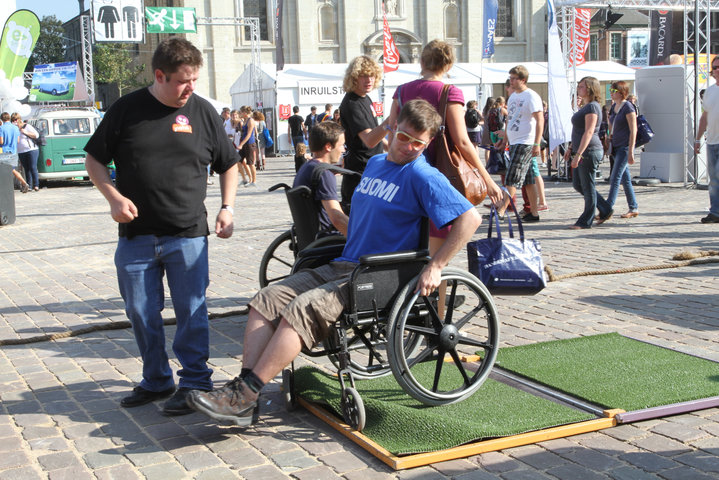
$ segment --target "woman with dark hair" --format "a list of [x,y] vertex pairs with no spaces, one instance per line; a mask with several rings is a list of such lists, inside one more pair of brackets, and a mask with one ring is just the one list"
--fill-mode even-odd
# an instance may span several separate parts
[[584,211],[570,229],[587,229],[591,227],[595,217],[595,211],[598,207],[600,220],[605,221],[613,214],[611,205],[596,192],[595,180],[598,167],[603,155],[603,147],[598,135],[600,124],[601,108],[599,102],[600,83],[595,77],[583,77],[577,85],[577,96],[581,98],[583,106],[572,116],[572,147],[566,151],[564,160],[568,161],[571,154],[571,166],[573,170],[572,180],[574,189],[584,195]]
[[[618,193],[620,183],[625,193],[629,209],[627,213],[621,215],[622,218],[633,218],[638,216],[638,206],[635,194],[632,186],[631,177],[628,166],[634,164],[634,152],[637,129],[637,120],[636,107],[627,99],[629,95],[628,84],[622,80],[611,84],[610,92],[613,103],[609,115],[609,121],[611,132],[611,147],[614,158],[614,163],[610,176],[610,188],[606,198],[608,203],[613,209]],[[602,223],[609,218],[600,218],[597,223]]]

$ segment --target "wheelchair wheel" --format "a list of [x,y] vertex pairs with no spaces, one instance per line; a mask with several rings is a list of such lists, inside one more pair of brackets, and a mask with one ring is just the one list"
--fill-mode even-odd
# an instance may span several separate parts
[[345,422],[353,428],[360,432],[364,429],[365,426],[366,416],[363,402],[359,394],[355,388],[347,387],[342,391],[341,404]]
[[292,230],[287,230],[273,240],[264,253],[259,268],[259,279],[260,287],[263,288],[272,282],[280,280],[289,276],[293,266],[296,254],[296,250],[295,242],[293,238]]
[[287,411],[295,411],[297,402],[296,400],[294,386],[294,378],[292,370],[288,369],[284,369],[282,372],[282,393],[285,407]]
[[[361,325],[345,330],[347,338],[347,348],[350,355],[349,368],[355,378],[360,379],[378,378],[389,374],[391,370],[389,356],[387,352],[387,345],[386,322],[379,328],[373,325]],[[336,330],[332,329],[330,335],[323,342],[323,346],[327,353],[327,357],[338,370],[342,368],[337,353],[340,349],[340,342]],[[408,332],[404,342],[406,354],[411,357],[416,354],[423,337],[413,332]]]
[[[439,315],[434,296],[420,297],[415,291],[417,276],[405,286],[396,299],[388,320],[388,335],[390,366],[397,381],[408,394],[427,405],[441,405],[455,403],[468,397],[478,390],[488,376],[495,362],[499,346],[499,324],[497,310],[493,300],[486,288],[477,278],[464,271],[447,267],[442,273],[442,280],[447,282],[447,298],[443,316]],[[419,335],[423,340],[418,349],[408,349],[405,341],[413,335]]]

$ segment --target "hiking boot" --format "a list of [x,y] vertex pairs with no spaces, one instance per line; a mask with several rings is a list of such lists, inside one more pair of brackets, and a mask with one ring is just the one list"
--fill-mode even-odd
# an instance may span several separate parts
[[240,426],[251,426],[256,420],[256,410],[259,394],[252,391],[241,378],[236,377],[221,388],[210,392],[205,392],[194,390],[188,393],[187,402],[192,408],[207,415],[212,418],[221,422],[230,422]]
[[158,399],[164,398],[172,394],[175,390],[174,386],[166,390],[158,392],[149,391],[140,386],[136,386],[133,390],[132,394],[122,399],[120,403],[122,407],[129,408],[144,405]]

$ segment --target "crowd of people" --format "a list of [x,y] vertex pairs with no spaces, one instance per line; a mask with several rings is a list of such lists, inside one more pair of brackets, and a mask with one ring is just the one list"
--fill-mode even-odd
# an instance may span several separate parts
[[[1,112],[0,119],[2,123],[0,127],[0,152],[5,153],[17,154],[19,163],[13,170],[13,175],[18,182],[22,193],[39,190],[39,184],[37,164],[39,152],[38,146],[35,141],[39,138],[39,134],[33,126],[24,121],[19,113]],[[25,178],[20,171],[20,167],[24,173]]]
[[[221,113],[225,133],[231,141],[239,156],[237,167],[244,187],[256,187],[257,171],[264,171],[266,167],[266,140],[265,131],[268,127],[263,113],[248,106],[243,106],[239,109],[231,110],[225,106]],[[212,180],[208,177],[208,184],[213,184]],[[214,176],[211,170],[209,176]]]
[[[256,186],[257,171],[265,170],[265,117],[247,105],[218,115],[210,104],[193,93],[203,61],[201,52],[188,41],[174,36],[160,43],[152,58],[153,84],[124,96],[112,105],[85,147],[87,173],[110,207],[110,216],[118,225],[118,243],[114,256],[120,290],[142,359],[142,381],[119,403],[127,409],[169,397],[162,410],[167,415],[183,415],[197,410],[214,419],[246,426],[254,424],[261,390],[305,348],[310,348],[324,340],[349,300],[348,278],[362,255],[417,249],[424,217],[430,219],[430,259],[418,277],[417,291],[426,296],[439,289],[442,270],[475,233],[482,219],[477,210],[435,167],[437,148],[433,140],[441,129],[486,183],[489,201],[503,217],[518,189],[524,192],[525,221],[538,222],[540,212],[548,209],[539,167],[546,157],[547,104],[528,86],[529,72],[520,64],[509,70],[504,96],[487,100],[481,113],[477,101],[466,102],[460,89],[444,82],[455,61],[453,46],[434,39],[421,51],[421,77],[396,88],[388,114],[380,123],[368,94],[382,82],[382,68],[370,57],[362,55],[350,61],[342,83],[346,93],[338,109],[327,103],[322,114],[314,107],[304,119],[295,105],[288,123],[288,135],[296,151],[296,185],[309,185],[317,207],[321,229],[347,238],[342,254],[326,266],[299,272],[261,289],[250,302],[239,376],[215,389],[209,362],[209,327],[205,295],[209,282],[207,210],[204,202],[211,171],[219,176],[221,203],[212,231],[221,239],[232,236],[237,185]],[[625,81],[611,84],[612,106],[603,112],[599,81],[585,76],[576,87],[581,106],[572,119],[573,135],[564,158],[572,167],[574,188],[584,196],[582,212],[572,229],[584,229],[611,219],[619,185],[623,185],[629,209],[624,218],[636,218],[638,209],[627,166],[634,162],[636,115]],[[4,151],[18,152],[18,143],[38,135],[20,117],[3,113],[0,140]],[[182,368],[174,373],[167,356],[162,315],[165,276],[178,322],[172,348]],[[509,163],[498,184],[487,170],[481,145],[509,152]],[[614,161],[607,200],[596,192],[596,172],[608,142]],[[719,87],[709,87],[702,125],[713,141],[719,128],[712,102],[719,103]],[[339,196],[336,177],[326,165],[341,164],[358,175],[343,176]],[[28,164],[26,189],[36,188],[37,178]],[[707,218],[719,220],[714,210],[717,186],[709,187],[713,210]],[[437,113],[445,90],[447,95],[444,116]],[[112,181],[107,166],[114,162],[118,179]],[[22,163],[33,162],[33,153],[22,156]],[[27,140],[21,155],[34,149]],[[709,169],[715,183],[716,166]]]

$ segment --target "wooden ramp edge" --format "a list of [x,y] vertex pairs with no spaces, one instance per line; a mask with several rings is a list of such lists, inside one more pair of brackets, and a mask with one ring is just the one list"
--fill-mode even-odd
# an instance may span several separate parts
[[467,457],[483,453],[536,443],[609,428],[618,425],[615,416],[624,410],[608,410],[604,412],[605,417],[516,435],[477,442],[439,451],[402,456],[396,456],[360,432],[354,430],[348,425],[343,423],[334,415],[318,405],[307,401],[298,395],[297,402],[316,416],[392,468],[396,470],[406,469],[451,460]]

